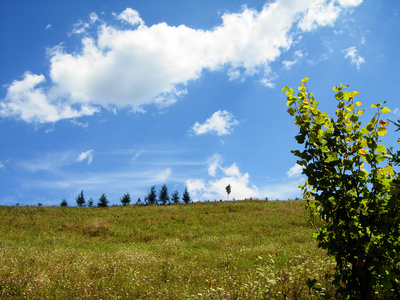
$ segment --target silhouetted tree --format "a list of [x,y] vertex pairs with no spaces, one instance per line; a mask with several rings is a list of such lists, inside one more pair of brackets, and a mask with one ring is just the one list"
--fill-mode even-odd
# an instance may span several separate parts
[[226,185],[226,189],[225,187],[227,194],[227,200],[229,200],[229,195],[231,192],[231,188],[230,183],[227,187]]
[[93,207],[93,200],[91,197],[90,200],[88,202],[88,207]]
[[148,204],[152,205],[156,204],[157,199],[156,190],[155,186],[152,186],[150,191],[145,199],[145,202]]
[[63,207],[67,207],[68,205],[67,201],[65,198],[61,201],[60,206]]
[[106,197],[105,194],[102,194],[100,198],[99,197],[98,207],[107,207],[109,202]]
[[179,203],[180,199],[179,193],[176,189],[172,194],[171,197],[172,203],[177,204]]
[[136,205],[144,205],[144,203],[142,203],[141,198],[137,198],[139,199],[137,200]]
[[79,207],[85,206],[85,201],[83,193],[83,189],[76,199],[76,202]]
[[161,189],[159,195],[159,204],[166,205],[164,204],[169,204],[170,200],[168,193],[168,189],[166,185],[164,184]]
[[129,193],[127,193],[121,198],[121,202],[123,206],[129,205],[131,201],[131,197],[130,197]]
[[185,190],[186,191],[184,191],[182,199],[185,204],[187,204],[191,202],[191,199],[188,191],[186,187]]

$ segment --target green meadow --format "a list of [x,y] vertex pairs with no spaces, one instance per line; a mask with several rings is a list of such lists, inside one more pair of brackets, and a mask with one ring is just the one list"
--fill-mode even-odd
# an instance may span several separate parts
[[[331,283],[335,265],[317,245],[312,236],[314,230],[308,223],[308,215],[304,201],[231,201],[155,206],[124,206],[100,208],[54,207],[0,207],[0,299],[7,299],[323,299],[334,293]],[[308,290],[307,279],[318,279],[314,289]]]

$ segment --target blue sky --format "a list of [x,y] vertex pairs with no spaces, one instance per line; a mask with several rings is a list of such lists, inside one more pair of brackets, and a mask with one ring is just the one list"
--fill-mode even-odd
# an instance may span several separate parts
[[[112,204],[119,204],[123,194],[129,192],[134,201],[145,197],[151,186],[167,185],[170,193],[176,189],[182,194],[186,186],[193,200],[227,199],[225,188],[229,183],[232,188],[230,199],[258,198],[285,199],[298,197],[302,193],[297,187],[304,179],[290,150],[300,148],[294,138],[298,130],[286,111],[285,96],[280,89],[286,85],[297,87],[303,77],[310,77],[309,88],[321,103],[320,108],[330,113],[334,111],[335,104],[333,86],[343,83],[360,92],[359,99],[367,109],[365,121],[375,113],[368,107],[379,100],[386,100],[391,112],[387,118],[400,119],[399,85],[400,1],[324,0],[230,1],[154,1],[22,1],[2,0],[0,4],[0,139],[0,205],[37,205],[58,205],[64,197],[73,206],[80,190],[96,202],[104,192]],[[395,146],[398,136],[390,127],[385,143]]]

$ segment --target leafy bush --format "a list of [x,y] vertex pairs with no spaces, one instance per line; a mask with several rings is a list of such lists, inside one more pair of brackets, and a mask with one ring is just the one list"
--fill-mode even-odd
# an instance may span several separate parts
[[360,93],[344,91],[348,86],[337,86],[332,89],[336,92],[335,97],[338,103],[334,119],[318,109],[318,103],[306,85],[308,78],[304,78],[296,97],[293,88],[285,87],[287,98],[288,113],[295,118],[295,124],[299,126],[300,132],[295,138],[301,144],[305,144],[305,149],[292,151],[299,159],[297,163],[304,167],[303,172],[308,178],[302,187],[304,196],[307,200],[312,222],[316,224],[315,216],[322,218],[322,225],[318,227],[316,236],[320,247],[327,250],[329,255],[333,256],[337,262],[334,285],[338,287],[337,296],[355,299],[373,299],[376,295],[393,297],[400,294],[399,278],[400,274],[400,216],[399,173],[394,169],[392,160],[380,138],[386,134],[388,122],[380,119],[381,115],[391,111],[380,102],[370,106],[377,111],[370,121],[363,127],[360,118],[364,113],[360,108],[362,103],[353,99]]

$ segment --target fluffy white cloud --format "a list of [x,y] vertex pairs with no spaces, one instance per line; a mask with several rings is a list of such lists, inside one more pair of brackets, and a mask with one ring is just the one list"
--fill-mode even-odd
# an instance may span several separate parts
[[79,155],[78,160],[79,162],[83,162],[82,161],[87,159],[88,163],[88,165],[90,165],[93,159],[93,152],[94,150],[92,149],[90,150],[89,150],[85,152],[83,152]]
[[217,175],[218,170],[220,174],[218,179],[206,181],[203,179],[193,179],[187,180],[186,185],[192,198],[198,200],[213,200],[226,199],[226,186],[230,184],[232,189],[230,196],[230,199],[243,199],[253,197],[259,197],[259,192],[256,186],[250,184],[249,174],[240,172],[239,168],[235,163],[227,167],[222,166],[222,161],[220,155],[214,155],[209,161],[209,173],[215,178]]
[[342,9],[338,6],[336,6],[334,1],[316,0],[312,2],[304,16],[301,20],[298,25],[301,30],[306,31],[310,31],[315,29],[319,26],[323,26],[332,25],[339,15]]
[[65,102],[60,101],[56,99],[50,100],[47,91],[41,87],[38,86],[46,81],[44,75],[37,75],[26,72],[21,81],[15,80],[9,87],[5,98],[0,104],[0,117],[15,117],[23,120],[29,123],[39,123],[56,122],[62,119],[67,119],[79,117],[85,115],[91,115],[98,111],[98,108],[93,107],[86,105],[75,105],[77,109],[73,108],[73,106]]
[[297,163],[292,167],[291,167],[289,171],[288,170],[287,175],[289,178],[294,177],[300,176],[302,173],[303,167],[297,164]]
[[344,7],[359,6],[357,5],[361,4],[363,0],[338,0],[339,4]]
[[202,124],[196,122],[192,128],[193,132],[197,135],[201,135],[209,133],[215,133],[219,136],[230,134],[232,131],[232,126],[240,124],[239,122],[233,118],[233,115],[225,110],[223,111],[220,110],[216,112]]
[[362,63],[366,63],[365,62],[364,58],[359,55],[357,50],[355,46],[351,47],[350,47],[342,51],[345,53],[345,58],[350,58],[351,62],[351,63],[356,65],[358,70],[359,70]]
[[114,15],[116,18],[127,22],[134,26],[137,25],[143,26],[144,25],[144,21],[141,19],[139,14],[137,11],[130,8],[127,8],[120,14],[119,15],[115,14]]
[[[295,24],[301,31],[309,31],[321,26],[332,25],[344,7],[358,5],[360,1],[342,0],[338,2],[322,0],[283,0],[266,4],[260,12],[245,6],[240,13],[225,13],[222,17],[222,24],[210,30],[193,29],[183,25],[177,27],[162,23],[147,27],[137,11],[129,8],[113,17],[135,26],[129,29],[112,26],[101,20],[95,13],[91,13],[88,22],[81,21],[74,26],[73,34],[84,34],[80,51],[68,53],[60,45],[50,50],[50,80],[46,88],[37,87],[38,83],[44,83],[45,79],[43,75],[35,75],[28,73],[22,81],[13,81],[0,108],[0,116],[16,117],[29,122],[55,122],[62,119],[90,115],[98,111],[98,105],[112,110],[121,107],[130,107],[138,111],[143,111],[143,106],[150,104],[165,106],[173,103],[187,93],[185,87],[188,82],[199,78],[205,69],[211,71],[227,68],[230,80],[243,80],[247,76],[259,75],[261,84],[272,87],[270,64],[293,45],[293,31]],[[23,85],[22,92],[16,94],[11,91],[17,85]],[[88,30],[94,27],[96,35],[91,36]]]

